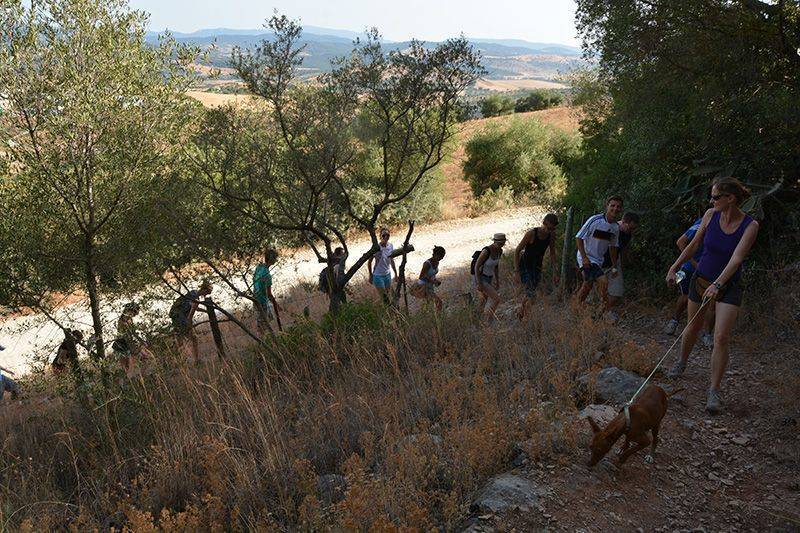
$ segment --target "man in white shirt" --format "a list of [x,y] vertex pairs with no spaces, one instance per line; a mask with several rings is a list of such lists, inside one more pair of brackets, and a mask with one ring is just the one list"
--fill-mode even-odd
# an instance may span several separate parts
[[623,199],[618,196],[612,196],[606,201],[606,213],[592,216],[584,224],[576,236],[577,250],[577,262],[582,275],[583,281],[577,296],[578,303],[583,303],[596,282],[603,304],[604,313],[608,308],[608,280],[602,267],[606,251],[610,254],[612,264],[608,276],[615,277],[618,273],[617,263],[618,259],[619,227],[617,222],[622,214],[623,206]]
[[369,279],[370,283],[374,285],[379,294],[387,304],[392,300],[390,299],[392,276],[390,270],[397,276],[397,271],[394,260],[391,256],[394,250],[393,246],[389,241],[390,234],[388,229],[382,228],[380,232],[379,250],[369,259],[368,263]]

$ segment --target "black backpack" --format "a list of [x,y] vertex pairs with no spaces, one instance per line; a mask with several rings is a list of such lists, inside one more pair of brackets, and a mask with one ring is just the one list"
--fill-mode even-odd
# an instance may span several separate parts
[[321,292],[328,293],[329,291],[328,268],[326,267],[321,270],[319,275],[318,284],[318,290]]
[[485,247],[480,250],[478,250],[473,253],[471,262],[470,267],[470,274],[473,275],[475,274],[475,268],[478,260],[480,256],[484,250],[488,249],[488,247]]

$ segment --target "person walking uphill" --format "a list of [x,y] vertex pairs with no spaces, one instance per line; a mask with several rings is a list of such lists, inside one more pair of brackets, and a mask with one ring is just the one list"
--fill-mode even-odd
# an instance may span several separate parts
[[272,286],[273,280],[270,268],[274,265],[278,257],[277,251],[272,249],[266,249],[264,256],[264,262],[257,265],[254,272],[253,281],[254,308],[258,333],[262,338],[266,331],[271,331],[270,322],[275,317],[280,328],[280,320],[279,315],[280,309],[272,291]]
[[368,260],[369,282],[374,286],[385,303],[390,305],[391,299],[390,295],[391,293],[392,271],[397,278],[397,271],[394,260],[391,256],[394,250],[393,246],[389,241],[390,234],[388,229],[382,228],[380,232],[379,250]]
[[611,262],[611,267],[608,271],[608,277],[615,277],[617,273],[619,230],[618,220],[622,212],[623,206],[623,199],[618,196],[612,196],[606,202],[606,209],[605,213],[592,216],[584,224],[576,235],[577,250],[577,261],[582,275],[583,281],[577,295],[577,302],[582,305],[596,282],[603,305],[603,312],[609,309],[608,290],[608,278],[602,267],[605,254],[609,251]]
[[474,267],[472,272],[475,285],[480,295],[480,301],[475,315],[481,320],[487,301],[491,299],[490,312],[490,321],[495,318],[495,312],[501,301],[499,294],[500,284],[499,264],[501,260],[504,247],[506,243],[506,236],[502,233],[495,233],[491,245],[483,248],[474,263]]
[[620,304],[624,295],[624,271],[623,264],[627,264],[630,256],[630,246],[633,236],[639,225],[640,219],[639,214],[632,212],[626,212],[619,223],[619,231],[617,251],[617,270],[616,275],[612,275],[612,266],[611,252],[612,248],[606,251],[602,267],[608,279],[608,293],[609,309],[608,314],[611,319],[615,321],[620,318],[612,309]]
[[554,285],[558,285],[558,270],[555,243],[555,233],[559,218],[554,214],[550,213],[545,216],[541,227],[531,229],[525,234],[515,250],[515,258],[514,262],[517,280],[521,284],[523,291],[523,300],[517,315],[520,320],[524,319],[533,300],[538,285],[540,281],[544,254],[549,248],[551,261],[552,279]]
[[417,298],[433,303],[437,312],[441,312],[442,308],[442,301],[440,297],[435,294],[435,288],[441,285],[441,281],[437,277],[439,270],[440,261],[444,258],[446,253],[445,248],[439,246],[435,246],[431,257],[423,263],[419,278],[410,290],[411,295]]
[[704,214],[700,227],[692,240],[668,271],[666,278],[667,284],[674,285],[677,272],[687,259],[692,257],[702,242],[703,251],[692,279],[689,292],[688,315],[690,319],[682,339],[680,358],[667,375],[676,379],[685,371],[688,359],[703,325],[703,319],[709,305],[715,307],[714,338],[710,384],[707,400],[706,410],[713,414],[721,412],[721,401],[720,388],[729,357],[731,331],[741,306],[743,293],[741,282],[742,263],[755,241],[759,227],[758,223],[741,209],[741,204],[749,196],[749,192],[735,177],[717,178],[713,183],[711,200],[713,207]]
[[198,360],[198,340],[194,330],[193,318],[202,297],[211,294],[212,290],[212,285],[208,280],[204,280],[201,284],[198,290],[193,290],[175,300],[169,312],[169,314],[179,350],[187,357],[187,360],[195,362]]

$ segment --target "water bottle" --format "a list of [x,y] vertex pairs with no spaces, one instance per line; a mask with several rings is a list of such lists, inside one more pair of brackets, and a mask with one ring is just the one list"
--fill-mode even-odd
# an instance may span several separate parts
[[675,284],[679,284],[685,279],[686,275],[686,274],[683,270],[679,270],[675,275]]

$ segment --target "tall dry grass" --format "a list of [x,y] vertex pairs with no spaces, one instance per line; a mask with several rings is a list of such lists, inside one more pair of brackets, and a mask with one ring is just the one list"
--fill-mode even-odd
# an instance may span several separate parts
[[[490,326],[476,325],[469,307],[452,306],[442,317],[424,309],[409,316],[368,303],[349,306],[336,321],[299,323],[266,350],[242,353],[228,360],[187,367],[165,350],[154,372],[137,380],[75,393],[69,384],[43,381],[40,393],[21,407],[0,411],[0,528],[9,530],[92,529],[126,528],[136,531],[351,529],[397,530],[455,528],[466,513],[471,494],[489,476],[508,467],[518,442],[527,442],[529,455],[547,455],[554,446],[572,446],[569,426],[553,431],[552,419],[576,410],[574,378],[592,365],[594,353],[614,334],[604,326],[568,312],[555,300],[543,297],[532,319],[520,325],[513,316]],[[546,411],[538,407],[542,400],[549,400]]]

